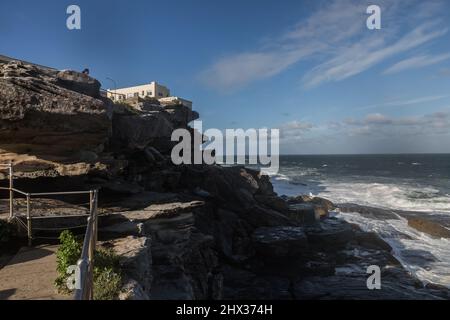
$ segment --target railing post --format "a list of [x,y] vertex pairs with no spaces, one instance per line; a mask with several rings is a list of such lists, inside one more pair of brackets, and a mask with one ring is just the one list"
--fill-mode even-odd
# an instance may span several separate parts
[[98,190],[95,190],[94,205],[94,217],[95,221],[94,226],[94,249],[98,240]]
[[92,190],[88,193],[90,194],[89,216],[87,220],[87,227],[83,245],[82,254],[80,260],[77,262],[80,269],[81,284],[80,289],[76,290],[75,295],[75,300],[93,300],[94,296],[94,290],[93,281],[94,275],[95,252],[97,240],[97,212],[98,190]]
[[10,161],[9,170],[9,204],[10,208],[9,217],[11,220],[14,216],[13,201],[14,196],[13,185],[13,174],[14,174],[13,170],[13,166],[11,162]]
[[92,300],[93,298],[93,269],[95,250],[95,244],[93,240],[95,236],[94,237],[93,231],[94,233],[95,220],[93,211],[91,211],[91,216],[89,217],[88,224],[88,228],[91,227],[91,236],[89,240],[88,262],[87,282],[86,293],[88,295],[87,300]]
[[27,225],[28,241],[28,245],[31,246],[32,244],[32,227],[31,214],[30,195],[31,194],[27,194],[26,198],[27,214]]
[[89,204],[90,204],[89,207],[89,214],[91,214],[93,209],[93,190],[91,190],[89,194],[90,195]]

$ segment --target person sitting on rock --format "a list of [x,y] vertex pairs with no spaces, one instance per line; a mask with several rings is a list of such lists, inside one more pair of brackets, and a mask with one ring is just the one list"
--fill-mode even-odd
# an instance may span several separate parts
[[89,73],[90,73],[88,68],[86,68],[81,72],[84,74],[89,75]]

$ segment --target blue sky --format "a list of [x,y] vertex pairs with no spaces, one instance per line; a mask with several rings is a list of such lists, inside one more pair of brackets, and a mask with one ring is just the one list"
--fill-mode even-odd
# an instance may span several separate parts
[[[114,87],[108,77],[117,81],[119,87],[145,83],[155,80],[169,86],[174,94],[194,101],[194,107],[200,114],[206,128],[280,128],[282,137],[281,152],[295,154],[450,152],[450,1],[389,0],[377,1],[345,0],[325,1],[213,0],[168,1],[44,0],[40,1],[2,0],[0,7],[0,54],[11,56],[62,69],[90,69],[93,76],[100,80],[105,88]],[[69,31],[66,27],[66,8],[71,4],[80,5],[82,13],[82,31]],[[378,4],[382,9],[382,30],[368,30],[366,26],[368,4]]]

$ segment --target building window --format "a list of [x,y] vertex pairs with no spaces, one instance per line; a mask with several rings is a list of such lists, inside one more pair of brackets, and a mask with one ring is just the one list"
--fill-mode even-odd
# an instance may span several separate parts
[[144,96],[145,96],[145,91],[142,91],[141,95]]
[[152,91],[147,91],[147,96],[152,96],[153,95]]
[[134,97],[139,97],[139,92],[135,92],[137,93],[134,93]]

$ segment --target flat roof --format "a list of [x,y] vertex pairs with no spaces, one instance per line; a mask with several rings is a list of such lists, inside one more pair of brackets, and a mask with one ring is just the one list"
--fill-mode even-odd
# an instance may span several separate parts
[[150,85],[154,83],[162,87],[165,87],[167,89],[169,88],[165,85],[158,83],[160,82],[154,81],[152,81],[148,83],[134,85],[130,86],[117,88],[113,89],[108,89],[111,90],[120,90],[132,88],[144,86]]

